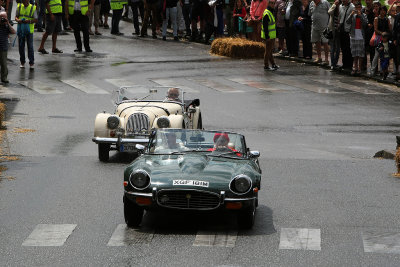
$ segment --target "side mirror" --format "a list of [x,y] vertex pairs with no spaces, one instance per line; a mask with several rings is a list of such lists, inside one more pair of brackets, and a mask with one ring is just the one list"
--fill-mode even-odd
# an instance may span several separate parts
[[258,151],[250,151],[249,155],[250,153],[250,158],[258,158],[260,156],[260,152]]
[[140,144],[136,144],[135,146],[139,154],[143,154],[145,149],[145,146],[144,146]]
[[188,109],[188,113],[193,113],[191,114],[196,113],[196,108],[192,107],[191,107],[189,108]]

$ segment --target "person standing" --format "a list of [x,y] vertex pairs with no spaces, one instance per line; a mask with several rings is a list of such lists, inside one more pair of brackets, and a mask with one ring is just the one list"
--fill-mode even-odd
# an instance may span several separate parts
[[302,10],[301,15],[298,19],[302,22],[304,28],[301,34],[303,47],[303,58],[306,59],[312,59],[312,53],[311,32],[311,27],[312,25],[311,16],[309,16],[309,4],[310,4],[309,0],[302,0]]
[[354,9],[354,5],[349,1],[351,0],[342,0],[342,3],[339,9],[339,19],[340,27],[339,25],[340,33],[340,44],[342,55],[342,68],[344,69],[351,70],[353,65],[353,60],[351,51],[350,46],[350,35],[349,35],[351,24],[346,21]]
[[337,64],[339,59],[340,53],[340,30],[339,15],[339,11],[341,4],[341,0],[335,0],[335,1],[330,8],[328,12],[330,16],[329,24],[328,26],[329,28],[332,32],[332,38],[330,41],[330,50],[331,64],[331,68],[332,70],[336,68],[337,68]]
[[62,14],[63,10],[61,0],[46,0],[46,30],[42,38],[38,51],[43,54],[48,54],[48,52],[44,49],[44,45],[49,35],[52,35],[52,53],[62,53],[64,52],[56,47],[58,33],[61,31],[61,26]]
[[173,33],[174,39],[175,41],[179,41],[179,39],[177,33],[177,0],[166,0],[165,6],[165,10],[163,10],[163,15],[162,34],[162,38],[165,42],[166,40],[166,35],[167,29],[168,19],[170,19],[172,27],[173,27]]
[[144,18],[142,23],[141,34],[140,36],[143,37],[147,36],[147,29],[150,17],[151,15],[152,21],[151,25],[152,27],[152,35],[153,39],[157,39],[157,34],[156,30],[158,22],[158,11],[157,0],[144,0]]
[[321,48],[321,42],[324,46],[325,60],[324,64],[330,64],[328,59],[329,53],[328,40],[323,36],[323,32],[326,28],[328,24],[329,20],[329,16],[328,12],[330,5],[328,1],[324,0],[313,0],[310,4],[309,10],[309,14],[312,19],[311,42],[314,43],[317,51],[317,58],[314,62],[318,63],[322,63]]
[[347,21],[350,25],[350,39],[351,53],[354,60],[353,65],[353,69],[351,73],[353,75],[358,74],[356,75],[361,75],[361,70],[363,58],[365,53],[365,40],[364,42],[365,35],[365,31],[367,24],[367,20],[366,16],[362,11],[362,6],[360,2],[355,2],[355,9],[351,12],[349,17],[348,17]]
[[34,58],[33,41],[34,25],[37,21],[37,17],[36,6],[29,3],[29,0],[23,0],[22,3],[18,3],[16,11],[15,19],[18,24],[18,39],[20,59],[20,68],[24,68],[26,58],[25,57],[25,40],[28,48],[28,57],[29,61],[30,69],[34,69]]
[[89,16],[92,10],[93,10],[94,0],[91,0],[90,5],[87,0],[67,0],[66,3],[65,9],[69,11],[66,14],[66,18],[70,20],[70,24],[71,24],[74,31],[74,35],[77,47],[74,51],[77,52],[82,52],[82,42],[80,34],[81,30],[83,34],[84,46],[86,52],[93,52],[90,48],[89,41]]
[[128,4],[127,3],[127,0],[110,0],[110,5],[113,12],[111,26],[111,34],[116,35],[122,35],[124,34],[119,31],[119,23],[122,17],[122,14],[124,9],[124,5]]
[[[105,30],[106,29],[109,29],[108,20],[109,13],[111,9],[109,0],[101,0],[100,20],[100,22],[99,26],[103,26]],[[104,22],[102,18],[102,17],[104,16]]]
[[[393,34],[392,39],[393,37],[393,41],[395,52],[395,57],[396,62],[400,63],[400,13],[397,13],[394,20],[392,34]],[[397,80],[400,80],[400,71],[398,67],[397,70],[395,79]]]
[[[382,34],[385,32],[390,33],[391,31],[391,25],[389,19],[386,17],[387,13],[387,7],[385,6],[380,6],[378,14],[379,14],[374,20],[374,29],[376,38],[375,39],[378,44],[382,39]],[[379,53],[375,53],[371,66],[371,75],[375,75],[378,69],[378,61],[380,57]]]
[[283,0],[277,0],[275,3],[274,12],[274,16],[276,20],[276,29],[278,41],[278,51],[281,56],[285,53],[285,22],[284,17],[285,19],[285,13],[286,9],[285,8],[286,2]]
[[43,32],[43,30],[44,24],[43,24],[45,17],[46,4],[46,0],[38,0],[37,3],[37,7],[39,11],[38,12],[37,30],[39,32]]
[[128,2],[133,14],[133,23],[135,32],[131,33],[133,34],[140,35],[139,20],[138,18],[140,13],[141,20],[143,21],[144,17],[144,8],[143,1],[141,0],[129,0]]
[[[267,8],[264,10],[262,19],[261,32],[261,38],[266,40],[265,41],[264,67],[265,70],[276,70],[279,68],[275,63],[273,56],[273,52],[276,35],[276,26],[275,19],[273,15],[274,8],[275,4],[275,0],[269,0]],[[272,63],[270,68],[269,63]]]
[[103,35],[98,31],[100,19],[101,1],[102,0],[95,0],[93,8],[93,12],[90,13],[89,18],[89,34],[92,35],[93,35],[92,29],[92,25],[94,25],[95,29],[94,35]]
[[191,23],[191,9],[192,1],[190,0],[180,0],[180,4],[182,7],[182,11],[185,23],[186,33],[186,37],[190,37],[191,35],[191,27],[190,29]]
[[9,83],[7,76],[8,76],[7,58],[7,54],[9,45],[8,42],[8,38],[9,34],[15,34],[15,30],[9,22],[7,18],[7,13],[3,11],[1,12],[0,13],[0,58],[1,76],[1,80],[3,84],[5,84]]

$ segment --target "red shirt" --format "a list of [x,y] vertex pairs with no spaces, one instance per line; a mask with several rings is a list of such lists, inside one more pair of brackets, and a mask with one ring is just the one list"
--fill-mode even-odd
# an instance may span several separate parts
[[355,29],[361,29],[361,25],[362,27],[361,23],[361,19],[358,17],[356,17]]

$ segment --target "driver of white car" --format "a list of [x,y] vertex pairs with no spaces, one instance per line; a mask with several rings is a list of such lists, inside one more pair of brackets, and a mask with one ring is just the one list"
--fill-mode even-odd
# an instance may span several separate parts
[[168,89],[167,93],[167,97],[166,97],[165,101],[173,101],[182,102],[180,98],[179,99],[180,92],[179,88],[172,87]]

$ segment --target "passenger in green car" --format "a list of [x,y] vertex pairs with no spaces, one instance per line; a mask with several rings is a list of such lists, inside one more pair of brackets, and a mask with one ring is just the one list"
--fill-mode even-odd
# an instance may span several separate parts
[[[207,150],[209,151],[228,152],[239,152],[236,150],[228,146],[230,140],[228,134],[226,133],[216,133],[214,136],[213,140],[214,142],[214,147]],[[236,153],[236,155],[241,156],[241,153]]]

